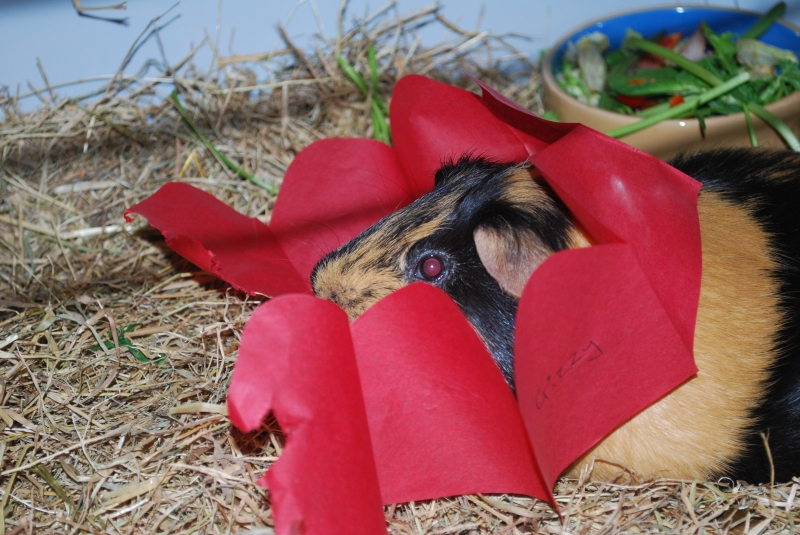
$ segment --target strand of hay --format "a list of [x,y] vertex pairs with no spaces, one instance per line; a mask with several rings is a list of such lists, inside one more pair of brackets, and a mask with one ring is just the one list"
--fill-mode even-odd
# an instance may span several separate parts
[[[153,77],[114,76],[86,98],[58,100],[55,86],[31,90],[33,97],[0,91],[0,193],[0,533],[273,533],[269,494],[254,483],[281,454],[284,437],[271,419],[256,433],[245,435],[230,427],[225,417],[225,396],[243,325],[258,303],[190,265],[166,248],[160,235],[139,220],[128,226],[121,217],[125,208],[145,198],[168,180],[181,180],[203,188],[244,213],[268,222],[274,198],[220,164],[187,128],[165,96],[164,83],[174,82],[195,122],[222,153],[261,181],[277,186],[293,157],[312,141],[328,137],[371,137],[370,105],[337,68],[335,57],[340,52],[363,73],[368,47],[374,43],[381,68],[380,92],[387,100],[396,81],[406,73],[423,73],[459,86],[471,87],[461,69],[472,72],[527,108],[541,112],[538,75],[530,65],[513,76],[500,68],[504,61],[522,57],[501,37],[462,29],[441,15],[436,5],[403,14],[391,5],[345,30],[341,20],[337,39],[302,51],[287,37],[279,51],[244,57],[218,58],[211,73],[196,68],[190,54]],[[519,496],[466,496],[386,507],[387,527],[395,534],[518,533],[796,533],[798,479],[771,489],[725,482],[689,482],[658,479],[639,481],[623,470],[613,484],[562,479],[556,489],[563,520],[547,504]],[[434,47],[422,47],[416,33],[426,24],[448,29],[447,39]],[[38,98],[43,102],[33,113],[20,112],[18,98]]]

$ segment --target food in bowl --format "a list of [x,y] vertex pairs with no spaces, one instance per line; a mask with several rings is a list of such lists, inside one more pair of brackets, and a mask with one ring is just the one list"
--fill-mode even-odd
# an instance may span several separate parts
[[[800,46],[800,30],[782,21],[770,25],[754,46],[747,32],[762,18],[759,14],[724,8],[679,7],[650,9],[627,13],[589,24],[567,36],[547,55],[544,71],[545,107],[556,112],[562,121],[579,122],[624,139],[629,143],[663,158],[685,150],[715,145],[738,146],[749,145],[755,137],[759,143],[778,144],[781,140],[764,120],[781,126],[790,143],[797,143],[791,130],[800,131],[800,71],[795,62]],[[568,79],[575,76],[569,62],[581,52],[597,65],[598,58],[607,73],[598,92],[584,80],[583,103],[558,85],[556,78]],[[672,64],[672,55],[665,61],[661,51],[677,56],[676,48],[687,50],[702,76]],[[656,126],[631,134],[643,119]],[[646,76],[638,75],[635,67],[646,67]],[[658,121],[669,114],[677,120]],[[716,92],[714,100],[707,97],[710,91]],[[636,45],[627,49],[622,46],[625,42]],[[677,62],[689,63],[682,55]],[[729,84],[723,93],[718,86]],[[584,67],[594,77],[598,73]],[[754,47],[757,61],[752,61]],[[718,117],[715,113],[733,114]],[[664,88],[660,95],[653,91]],[[735,38],[745,35],[745,40]]]

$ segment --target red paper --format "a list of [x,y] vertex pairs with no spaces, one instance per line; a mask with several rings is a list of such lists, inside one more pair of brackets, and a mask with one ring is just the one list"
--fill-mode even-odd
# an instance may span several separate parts
[[228,396],[229,415],[231,422],[242,430],[251,431],[259,428],[264,417],[272,410],[288,438],[282,456],[259,482],[269,486],[277,534],[377,534],[386,532],[375,463],[373,458],[362,393],[346,314],[331,303],[310,296],[292,295],[276,299],[257,309],[246,325]]
[[250,294],[260,293],[269,296],[275,296],[287,293],[310,293],[310,283],[301,277],[282,249],[268,227],[256,219],[243,216],[212,196],[187,184],[177,183],[168,183],[147,199],[125,211],[126,219],[130,220],[130,214],[135,213],[146,217],[150,224],[162,231],[170,248],[202,269],[218,276],[235,287]]
[[299,154],[288,169],[273,211],[270,227],[303,279],[308,281],[313,268],[321,257],[351,239],[383,217],[408,204],[420,195],[401,172],[394,151],[384,143],[367,139],[324,139],[313,144]]
[[383,217],[413,201],[421,193],[401,172],[394,151],[384,143],[366,139],[324,139],[313,144],[299,154],[288,169],[268,227],[256,219],[243,216],[209,195],[187,184],[171,183],[164,186],[154,195],[126,211],[126,217],[133,213],[142,215],[164,234],[170,247],[199,267],[214,274],[246,293],[275,296],[291,293],[311,293],[309,280],[312,269],[321,257],[348,241]]
[[526,287],[518,309],[515,345],[515,363],[518,399],[538,464],[548,484],[552,485],[566,468],[613,429],[664,395],[696,372],[695,366],[642,270],[638,268],[631,246],[618,244],[560,253],[544,262]]
[[575,216],[591,234],[597,243],[628,243],[636,257],[630,261],[631,270],[638,263],[685,346],[684,358],[691,359],[702,268],[699,221],[696,204],[700,184],[662,161],[644,154],[618,141],[607,138],[605,143],[597,143],[598,133],[580,125],[554,145],[531,158]]
[[500,372],[479,337],[458,308],[444,292],[426,283],[416,283],[400,290],[382,300],[353,322],[351,327],[383,499],[386,504],[473,493],[511,493],[531,495],[552,501],[551,485],[545,483],[535,465],[516,403]]
[[[519,304],[515,354],[519,412],[515,412],[507,387],[459,310],[431,288],[412,286],[395,293],[373,307],[351,326],[369,430],[381,497],[392,502],[474,492],[518,492],[551,499],[550,488],[561,471],[619,425],[693,375],[692,345],[701,274],[700,237],[696,206],[698,183],[658,160],[582,126],[545,122],[483,85],[483,97],[417,76],[409,76],[397,83],[391,106],[393,149],[369,140],[325,140],[313,144],[298,156],[287,172],[268,232],[246,218],[207,201],[180,209],[191,195],[165,188],[130,211],[143,214],[167,236],[169,244],[194,262],[246,290],[274,295],[308,290],[308,275],[316,260],[384,216],[432,187],[434,173],[443,162],[470,153],[503,161],[532,161],[597,244],[593,248],[557,253],[533,274]],[[316,342],[315,321],[333,324],[313,314],[272,307],[277,301],[264,304],[276,326],[260,328],[290,330],[297,341],[297,360],[278,351],[275,362],[266,342],[253,335],[245,337],[230,392],[233,423],[255,425],[271,406],[278,413],[278,398],[302,399],[307,388],[321,394],[338,390],[339,375],[314,374],[296,383],[284,379],[302,373],[308,355],[317,350],[320,365],[328,369],[333,355]],[[343,489],[353,489],[357,475],[339,472],[336,461],[324,466],[288,451],[321,451],[329,446],[322,436],[292,431],[280,465],[285,472],[337,483]],[[271,484],[278,520],[283,498],[300,488],[286,481]],[[304,416],[324,429],[335,416],[329,409],[309,407]],[[324,335],[342,347],[350,332],[342,325]],[[246,240],[241,269],[233,268],[242,239]],[[276,381],[282,381],[273,398],[263,397],[264,384],[271,393]],[[248,391],[263,403],[241,403]],[[288,533],[288,523],[278,522],[277,533]],[[304,518],[318,513],[291,509]],[[336,404],[342,412],[351,410],[349,404]]]

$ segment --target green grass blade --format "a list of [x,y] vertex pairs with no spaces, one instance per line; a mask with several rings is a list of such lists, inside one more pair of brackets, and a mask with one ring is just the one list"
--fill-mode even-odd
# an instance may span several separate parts
[[374,45],[370,45],[368,52],[368,60],[371,77],[372,89],[371,97],[372,101],[372,106],[373,124],[375,132],[375,138],[385,143],[390,145],[389,128],[386,118],[388,114],[388,110],[378,94],[379,75],[375,49]]
[[373,101],[371,104],[371,113],[373,125],[373,138],[380,141],[383,141],[383,132],[381,122],[381,115],[380,111]]
[[39,475],[51,488],[62,501],[64,503],[68,506],[72,513],[78,510],[64,489],[57,481],[55,478],[45,466],[41,464],[31,468],[31,471]]
[[249,181],[255,185],[264,189],[272,195],[276,195],[278,191],[277,187],[271,186],[256,178],[236,165],[217,149],[205,135],[203,135],[192,121],[188,113],[180,101],[177,90],[174,90],[171,95],[171,99],[180,115],[194,133],[207,148],[225,165],[232,171]]
[[377,102],[373,100],[371,105],[374,131],[375,131],[374,138],[387,144],[387,145],[391,145],[390,130],[388,123]]
[[385,116],[389,114],[388,108],[378,94],[378,86],[379,80],[378,73],[378,69],[374,45],[371,45],[368,51],[368,58],[372,82],[372,99],[377,102],[379,108],[384,116],[383,118],[385,121]]
[[369,97],[369,89],[363,77],[348,63],[344,57],[340,55],[337,58],[337,63],[348,78],[352,81],[365,97]]
[[377,92],[379,78],[378,77],[378,70],[375,50],[374,45],[370,45],[368,52],[368,59],[371,77],[372,89],[372,95],[374,99],[377,95],[378,91]]
[[378,95],[378,70],[374,47],[372,45],[368,50],[368,58],[372,87],[370,88],[362,76],[341,55],[337,57],[337,62],[344,73],[362,93],[366,97],[370,100],[371,112],[373,123],[373,138],[391,146],[390,131],[387,118],[389,111],[387,106]]

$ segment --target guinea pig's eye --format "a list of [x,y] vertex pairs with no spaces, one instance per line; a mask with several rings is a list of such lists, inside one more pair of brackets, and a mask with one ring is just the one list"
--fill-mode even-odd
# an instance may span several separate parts
[[427,256],[421,259],[418,265],[418,275],[422,278],[429,281],[436,279],[442,272],[444,268],[443,262],[439,257],[430,255],[432,256]]

